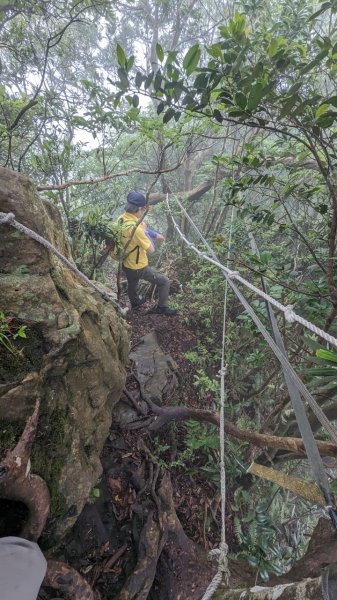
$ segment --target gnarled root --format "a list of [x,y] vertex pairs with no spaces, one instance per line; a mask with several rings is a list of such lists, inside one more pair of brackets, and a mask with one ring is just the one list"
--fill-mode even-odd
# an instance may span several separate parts
[[141,533],[138,550],[138,557],[137,564],[132,574],[127,581],[116,600],[146,600],[152,586],[156,572],[157,565],[161,552],[166,541],[167,535],[166,531],[161,531],[160,525],[155,520],[153,512],[150,512]]
[[199,600],[205,588],[205,580],[211,579],[212,573],[205,552],[187,537],[182,528],[175,512],[169,474],[167,471],[163,476],[158,490],[156,494],[157,499],[155,503],[157,508],[158,514],[156,519],[153,510],[149,513],[140,535],[137,565],[118,596],[116,600],[146,600],[155,581],[157,596],[164,600]]
[[94,593],[91,587],[81,575],[73,568],[62,562],[52,560],[48,560],[47,567],[47,571],[43,583],[44,586],[50,587],[55,590],[66,596],[67,600],[99,600],[99,595]]
[[[32,541],[37,541],[43,531],[50,508],[50,498],[48,489],[44,480],[40,476],[30,474],[30,456],[37,429],[38,417],[40,403],[37,399],[33,414],[28,419],[26,425],[18,443],[14,449],[7,452],[6,456],[0,463],[0,498],[22,502],[27,506],[29,514],[21,532],[21,536]],[[90,586],[77,571],[63,563],[50,560],[47,567],[47,571],[44,581],[44,585],[55,589],[63,595],[67,594],[69,600],[98,600]]]
[[34,411],[32,416],[28,418],[26,425],[18,443],[14,449],[7,452],[6,456],[0,463],[0,498],[23,502],[27,506],[29,513],[28,519],[20,533],[21,536],[32,541],[37,541],[41,534],[44,528],[49,511],[50,505],[50,498],[47,486],[43,479],[36,475],[30,475],[30,456],[33,443],[35,438],[37,427],[40,402],[37,399]]

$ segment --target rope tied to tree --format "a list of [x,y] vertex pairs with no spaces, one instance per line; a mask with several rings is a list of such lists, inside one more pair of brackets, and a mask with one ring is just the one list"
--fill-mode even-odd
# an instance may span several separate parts
[[83,273],[77,268],[77,266],[68,259],[47,240],[29,228],[18,222],[15,218],[15,214],[10,212],[8,213],[0,212],[0,224],[5,224],[10,225],[19,231],[42,245],[55,255],[73,272],[89,286],[93,289],[106,301],[112,304],[120,314],[125,315],[125,309],[122,309],[116,301],[112,299],[110,295],[102,290],[96,285]]

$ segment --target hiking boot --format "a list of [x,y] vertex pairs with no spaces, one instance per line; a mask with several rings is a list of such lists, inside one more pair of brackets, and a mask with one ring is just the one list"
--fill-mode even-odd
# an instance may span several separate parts
[[131,305],[132,309],[136,309],[143,305],[146,301],[146,298],[138,298],[138,299],[132,302],[131,301]]
[[169,307],[167,306],[156,306],[147,311],[147,314],[158,314],[168,316],[173,316],[177,314],[177,310]]

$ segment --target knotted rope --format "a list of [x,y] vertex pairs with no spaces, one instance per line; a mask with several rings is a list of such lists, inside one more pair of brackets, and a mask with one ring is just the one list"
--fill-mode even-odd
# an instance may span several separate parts
[[218,561],[218,570],[216,574],[207,588],[201,600],[209,600],[213,595],[223,580],[227,588],[229,584],[229,578],[230,574],[228,564],[227,553],[228,555],[228,547],[227,543],[220,542],[219,548],[214,549],[209,552],[209,557],[211,558],[219,556]]
[[69,260],[47,240],[32,230],[18,222],[15,218],[14,213],[6,213],[0,212],[0,224],[6,224],[11,226],[41,244],[54,254],[73,272],[89,286],[93,289],[106,301],[112,304],[120,314],[124,314],[123,310],[116,301],[111,298],[110,295],[103,291],[97,286]]

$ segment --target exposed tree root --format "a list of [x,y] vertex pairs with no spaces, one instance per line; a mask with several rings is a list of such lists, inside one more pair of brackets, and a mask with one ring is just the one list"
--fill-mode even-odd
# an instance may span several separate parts
[[[0,464],[0,498],[16,501],[20,501],[28,508],[28,518],[21,531],[19,536],[36,542],[43,531],[50,510],[50,495],[45,481],[39,476],[30,474],[30,456],[37,429],[40,403],[37,399],[33,414],[28,419],[23,432],[17,444],[13,450],[9,450]],[[77,571],[65,564],[48,560],[47,572],[44,581],[44,585],[55,589],[66,595],[69,600],[98,600],[90,586]]]
[[148,515],[147,520],[141,532],[138,550],[138,558],[136,566],[132,574],[127,581],[116,600],[146,600],[153,583],[156,574],[157,564],[164,545],[167,538],[167,530],[162,531],[159,525],[155,520],[154,513],[151,511]]
[[167,540],[160,557],[156,578],[156,587],[159,591],[158,596],[163,600],[197,600],[201,597],[213,575],[214,570],[207,560],[206,552],[186,535],[175,512],[171,482],[168,473],[165,473],[159,491],[159,497],[165,500],[167,515]]
[[270,581],[270,585],[275,585],[279,582],[284,583],[288,583],[301,580],[305,578],[314,577],[318,577],[326,567],[337,563],[337,535],[331,524],[329,519],[321,517],[318,522],[316,527],[310,539],[309,545],[306,554],[294,564],[290,571],[284,575],[278,577],[273,576]]
[[45,482],[40,476],[30,474],[30,456],[33,443],[36,434],[39,408],[40,403],[37,399],[35,406],[34,412],[32,416],[28,418],[26,425],[18,443],[14,449],[7,452],[5,457],[0,464],[0,498],[23,502],[27,506],[29,513],[27,521],[24,525],[20,535],[25,538],[36,542],[43,530],[49,513],[50,501],[49,491]]
[[47,572],[43,582],[43,586],[51,587],[67,597],[67,600],[99,600],[99,595],[95,594],[90,586],[76,570],[64,563],[52,560],[48,560],[47,567]]
[[[169,472],[165,472],[156,495],[156,505],[158,514],[156,519],[153,511],[149,512],[146,522],[141,532],[138,550],[138,558],[136,566],[117,598],[117,600],[146,600],[152,588],[156,591],[155,595],[163,600],[198,600],[206,588],[209,580],[212,576],[212,568],[208,562],[205,551],[187,537],[177,517],[174,506]],[[155,481],[151,483],[151,491],[153,496],[153,488]]]

